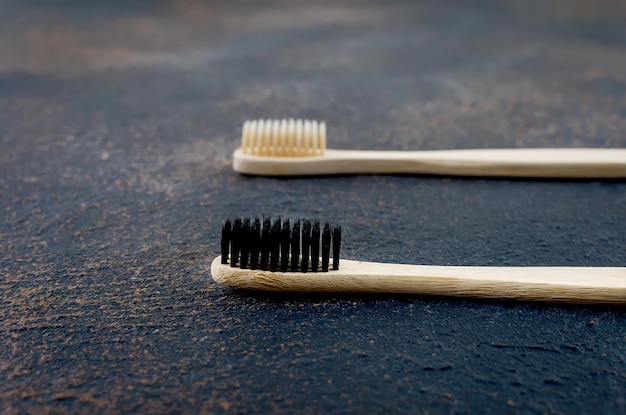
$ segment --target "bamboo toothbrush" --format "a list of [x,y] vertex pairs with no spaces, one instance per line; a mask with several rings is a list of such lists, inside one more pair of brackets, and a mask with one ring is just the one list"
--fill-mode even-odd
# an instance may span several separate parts
[[350,174],[413,174],[545,178],[604,179],[626,178],[626,148],[547,148],[477,149],[419,151],[370,151],[326,149],[326,126],[324,122],[290,119],[286,120],[258,120],[246,121],[243,126],[241,148],[235,150],[233,157],[233,169],[239,173],[257,175],[280,176]]
[[[262,219],[237,218],[233,221],[227,220],[222,227],[221,254],[212,262],[211,275],[216,282],[233,288],[257,290],[295,292],[334,292],[395,293],[554,302],[626,305],[626,267],[511,267],[410,265],[367,262],[342,259],[340,267],[339,254],[341,239],[341,228],[325,224],[321,229],[319,221],[292,221],[266,218]],[[332,244],[332,263],[330,258]]]

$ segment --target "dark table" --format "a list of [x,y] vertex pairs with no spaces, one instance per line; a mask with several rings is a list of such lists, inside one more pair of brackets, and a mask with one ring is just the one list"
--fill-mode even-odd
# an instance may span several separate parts
[[479,413],[626,413],[626,314],[624,309],[409,296],[275,295],[233,291],[214,284],[208,266],[219,250],[219,228],[223,219],[240,215],[320,218],[343,225],[345,258],[419,264],[626,266],[626,182],[501,180],[408,176],[358,176],[280,179],[239,176],[229,164],[245,119],[294,117],[327,120],[330,148],[427,149],[486,147],[626,147],[626,4],[622,1],[507,1],[277,2],[121,1],[99,2],[0,1],[0,413]]

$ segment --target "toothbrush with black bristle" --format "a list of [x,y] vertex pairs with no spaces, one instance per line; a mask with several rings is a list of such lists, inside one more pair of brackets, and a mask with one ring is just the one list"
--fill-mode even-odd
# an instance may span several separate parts
[[626,305],[626,267],[524,267],[412,265],[369,262],[341,259],[339,254],[342,237],[341,227],[315,221],[264,218],[238,218],[226,220],[222,226],[221,253],[212,263],[211,275],[216,282],[233,288],[255,290],[293,292],[374,293],[393,293],[551,302]]
[[233,152],[233,170],[243,174],[270,176],[294,176],[348,174],[409,174],[499,177],[512,177],[566,179],[613,179],[626,178],[626,148],[514,148],[460,149],[420,151],[389,151],[335,150],[326,148],[326,123],[312,120],[252,120],[244,122],[240,147]]

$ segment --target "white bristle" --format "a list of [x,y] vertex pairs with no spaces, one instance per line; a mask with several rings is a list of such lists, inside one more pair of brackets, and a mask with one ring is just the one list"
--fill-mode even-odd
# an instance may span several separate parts
[[298,156],[302,156],[304,155],[303,146],[303,122],[301,119],[297,119],[299,120],[296,120],[296,129],[295,133],[296,145],[296,154],[294,154]]
[[304,123],[304,132],[303,136],[304,144],[303,142],[304,154],[305,156],[311,155],[312,151],[310,146],[311,142],[311,124],[309,120],[305,120]]
[[326,126],[324,122],[318,122],[314,120],[274,119],[275,120],[251,120],[244,122],[242,132],[242,151],[247,154],[277,157],[302,157],[323,155],[326,147]]
[[311,153],[314,154],[317,152],[317,141],[318,143],[317,134],[317,121],[313,120],[312,122],[311,120]]
[[258,120],[256,126],[255,130],[252,132],[255,138],[255,153],[257,154],[261,154],[262,148],[264,147],[263,136],[264,121],[262,120]]
[[289,156],[294,156],[295,154],[295,120],[293,119],[289,119],[288,122],[288,136],[289,146],[287,154]]
[[272,120],[272,145],[270,148],[270,156],[274,156],[278,155],[279,150],[278,135],[278,120]]
[[249,132],[251,121],[245,121],[242,130],[242,148],[248,148],[250,147],[249,138]]
[[325,122],[320,122],[318,130],[319,138],[319,143],[318,148],[322,149],[322,154],[326,147],[326,126]]
[[265,121],[265,128],[263,134],[264,139],[263,146],[263,153],[261,154],[265,155],[270,156],[272,152],[271,146],[272,144],[272,139],[271,135],[272,131],[272,123],[269,119]]
[[283,156],[288,154],[287,143],[287,123],[284,119],[280,121],[280,131],[281,155],[284,155]]

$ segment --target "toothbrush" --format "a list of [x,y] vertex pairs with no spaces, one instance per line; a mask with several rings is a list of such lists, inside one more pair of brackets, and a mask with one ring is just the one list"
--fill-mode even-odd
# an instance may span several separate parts
[[532,148],[439,150],[425,151],[371,151],[326,149],[326,126],[324,122],[305,120],[256,120],[246,121],[243,126],[241,147],[233,153],[233,167],[236,172],[253,175],[280,176],[351,174],[411,174],[510,177],[588,179],[607,179],[626,178],[626,148]]
[[626,305],[626,267],[517,267],[412,265],[369,262],[339,259],[342,228],[326,224],[322,227],[318,221],[295,220],[238,218],[233,221],[227,220],[222,227],[221,254],[212,261],[211,276],[218,283],[237,289],[292,292],[311,292],[394,293],[552,302]]

